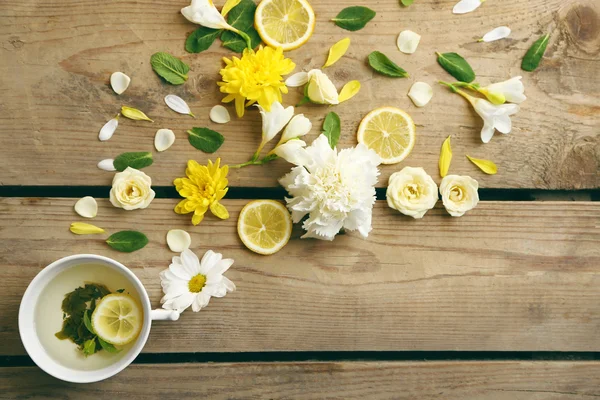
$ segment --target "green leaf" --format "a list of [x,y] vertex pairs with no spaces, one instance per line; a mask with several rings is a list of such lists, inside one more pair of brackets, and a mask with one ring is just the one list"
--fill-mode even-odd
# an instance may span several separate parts
[[401,4],[404,6],[409,6],[415,1],[413,0],[400,0]]
[[336,146],[340,138],[341,132],[341,122],[339,116],[334,112],[329,112],[326,116],[323,124],[323,128],[322,134],[326,136],[328,139],[329,144],[332,149]]
[[121,154],[114,159],[113,165],[117,171],[124,171],[128,167],[137,169],[141,169],[146,167],[152,165],[153,161],[152,153],[148,152],[127,152]]
[[217,151],[224,142],[224,137],[219,133],[210,129],[206,128],[193,128],[187,131],[189,135],[188,139],[191,145],[197,149],[202,151],[206,153],[213,153]]
[[154,71],[161,77],[168,82],[174,85],[179,85],[184,83],[188,78],[189,66],[176,57],[164,52],[159,52],[151,55],[151,65]]
[[382,53],[378,51],[373,51],[368,57],[368,61],[370,66],[377,72],[386,76],[403,78],[409,76],[407,72],[392,61],[388,57]]
[[201,26],[195,31],[190,34],[187,38],[185,44],[185,50],[190,53],[199,53],[208,49],[213,43],[220,34],[221,34],[222,30],[208,28]]
[[149,240],[143,233],[136,231],[120,231],[110,236],[106,241],[109,246],[118,251],[123,252],[129,253],[140,249],[144,247],[148,244]]
[[550,34],[546,34],[538,39],[529,49],[524,57],[522,61],[521,68],[526,71],[531,72],[535,70],[539,65],[548,45]]
[[436,53],[438,56],[438,63],[450,74],[459,81],[468,83],[472,82],[475,78],[475,74],[473,70],[467,61],[463,57],[456,53]]
[[[233,32],[229,31],[224,31],[222,35],[221,34],[222,45],[227,48],[231,50],[236,52],[241,53],[247,48],[247,44],[244,38],[237,34]],[[249,36],[251,40],[251,44],[253,49],[257,47],[262,41],[257,31],[253,28],[243,32],[245,32]]]
[[99,343],[103,350],[104,350],[110,353],[117,353],[121,351],[121,349],[118,349],[113,345],[103,340],[99,337],[97,337]]
[[90,314],[90,310],[86,310],[84,314],[83,320],[85,326],[91,334],[96,334],[92,326],[89,314]]
[[[254,27],[254,19],[257,6],[252,0],[242,0],[239,4],[230,11],[227,16],[227,20],[228,24],[250,36],[252,48],[256,48],[261,42],[261,39]],[[239,35],[231,31],[224,31],[221,36],[223,46],[233,51],[241,53],[247,46],[246,40]]]
[[356,31],[362,29],[369,21],[375,17],[376,12],[366,7],[360,6],[354,6],[343,9],[332,21],[338,26],[349,31]]
[[86,357],[91,355],[95,353],[96,351],[96,342],[95,338],[93,338],[85,341],[83,347],[83,352]]

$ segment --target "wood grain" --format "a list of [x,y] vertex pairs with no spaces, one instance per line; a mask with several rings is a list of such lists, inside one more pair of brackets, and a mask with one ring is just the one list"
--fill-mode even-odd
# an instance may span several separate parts
[[302,363],[194,364],[133,365],[115,377],[103,382],[82,385],[60,382],[34,367],[12,368],[0,368],[0,398],[17,398],[21,399],[48,398],[95,400],[101,394],[103,398],[154,399],[206,398],[215,399],[363,399],[476,400],[587,399],[600,397],[600,363],[596,362],[337,362],[306,362]]
[[100,210],[93,222],[111,232],[134,228],[146,233],[151,241],[146,248],[131,254],[118,253],[105,245],[103,236],[77,236],[67,231],[70,223],[80,219],[71,211],[76,199],[0,198],[0,298],[4,310],[0,315],[0,356],[25,354],[18,335],[17,316],[20,299],[30,280],[47,264],[62,257],[79,253],[93,253],[113,257],[131,268],[147,287],[152,302],[157,306],[162,294],[158,274],[167,267],[173,254],[164,245],[167,230],[182,227],[192,234],[192,249],[200,255],[211,248],[237,261],[226,275],[235,282],[239,290],[221,299],[213,299],[207,309],[195,314],[188,309],[177,323],[156,322],[144,352],[324,351],[329,350],[510,350],[597,351],[600,347],[598,332],[600,325],[600,203],[584,202],[484,202],[463,218],[450,218],[442,208],[431,210],[423,220],[413,220],[396,213],[380,200],[373,211],[374,230],[366,241],[352,233],[338,236],[333,242],[299,239],[301,232],[296,228],[288,245],[276,255],[264,257],[245,250],[236,233],[236,220],[245,201],[225,201],[232,217],[224,222],[208,216],[198,227],[192,227],[187,216],[177,216],[171,211],[177,200],[155,199],[149,209],[131,212],[115,209],[105,200],[99,200]]
[[[353,40],[347,56],[327,71],[338,88],[351,79],[361,80],[363,87],[357,98],[333,108],[342,118],[343,132],[340,147],[354,146],[356,127],[363,116],[373,108],[391,104],[407,110],[418,125],[418,140],[412,155],[400,165],[383,167],[379,186],[385,186],[389,175],[405,165],[422,166],[437,179],[437,160],[442,141],[451,133],[455,158],[450,172],[475,176],[485,188],[579,189],[600,187],[600,6],[596,0],[506,0],[486,4],[471,14],[459,16],[450,13],[455,0],[421,0],[407,8],[401,8],[396,1],[373,1],[368,4],[378,12],[376,18],[363,30],[353,33],[344,31],[328,21],[344,7],[363,3],[357,0],[311,0],[317,15],[317,30],[307,45],[289,54],[299,69],[319,68],[324,62],[328,47],[346,35]],[[222,99],[216,84],[221,57],[233,55],[216,44],[203,54],[186,54],[183,48],[185,37],[195,28],[178,13],[186,0],[105,1],[101,6],[91,0],[5,0],[0,3],[0,134],[0,184],[60,185],[108,185],[112,175],[96,169],[97,161],[128,151],[151,151],[155,130],[166,127],[175,130],[178,140],[169,151],[155,155],[155,165],[147,169],[157,185],[168,185],[183,173],[186,160],[192,158],[202,162],[218,156],[230,164],[246,161],[260,142],[260,122],[256,109],[224,126],[215,126],[208,119],[208,110]],[[440,79],[452,79],[436,63],[434,52],[457,51],[469,60],[483,85],[522,74],[528,98],[515,118],[511,135],[498,135],[485,147],[478,138],[482,122],[464,100],[434,83]],[[166,51],[183,58],[192,68],[189,82],[177,88],[165,84],[152,72],[148,59],[156,51]],[[231,186],[271,187],[290,167],[281,159],[268,168],[248,168],[231,172]],[[105,144],[96,140],[99,128],[117,113],[122,104],[138,107],[155,119],[155,124],[122,120],[115,137]],[[185,131],[193,126],[208,126],[225,134],[225,145],[211,157],[189,146]],[[385,53],[411,73],[411,79],[392,79],[374,74],[365,63],[366,57],[374,48]],[[549,48],[540,68],[532,74],[519,69],[522,57],[535,38],[552,31]],[[413,106],[405,95],[414,81],[425,81],[435,86],[433,102],[421,110]],[[399,53],[395,44],[398,33],[407,28],[423,35],[418,52],[409,56]],[[163,97],[170,92],[182,96],[191,106],[198,119],[173,114],[164,104]],[[107,83],[111,73],[120,70],[133,77],[131,86],[121,97],[114,94]],[[487,44],[475,42],[486,32],[499,25],[509,25],[513,31],[509,39]],[[481,174],[463,155],[495,160],[501,172],[493,177]],[[308,141],[317,136],[328,107],[304,106],[297,111],[308,115],[315,125]],[[300,90],[291,90],[284,103],[296,104],[300,97]]]

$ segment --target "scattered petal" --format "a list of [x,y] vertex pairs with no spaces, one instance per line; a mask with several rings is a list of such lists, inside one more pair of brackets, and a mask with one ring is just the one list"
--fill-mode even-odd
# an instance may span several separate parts
[[307,72],[299,72],[295,74],[294,74],[286,79],[285,84],[290,87],[299,87],[305,85],[308,81],[309,77]]
[[221,15],[224,17],[226,17],[229,12],[240,3],[241,0],[227,0],[224,5],[221,11]]
[[229,113],[227,109],[223,106],[221,105],[215,105],[210,111],[209,116],[211,120],[212,121],[216,123],[223,124],[230,122],[231,118]]
[[424,82],[416,82],[412,85],[408,95],[409,97],[417,107],[423,107],[428,104],[431,99],[433,95],[433,91],[432,87],[428,84]]
[[174,111],[181,114],[188,115],[195,117],[187,103],[181,98],[178,96],[170,94],[166,96],[164,100],[168,107]]
[[405,30],[399,34],[397,41],[397,45],[400,51],[406,54],[411,54],[415,52],[419,44],[421,37],[421,35],[409,30]]
[[486,42],[490,42],[498,40],[505,38],[509,36],[511,32],[511,29],[505,26],[501,26],[501,27],[496,28],[489,32],[484,35],[479,41]]
[[106,231],[105,230],[94,225],[86,223],[78,222],[73,222],[70,227],[70,231],[75,234],[81,235],[94,234],[98,234],[103,233]]
[[110,80],[111,86],[114,91],[119,95],[123,93],[128,87],[131,81],[130,77],[121,72],[116,72],[111,75]]
[[117,116],[106,123],[105,124],[101,129],[98,137],[100,141],[106,141],[110,139],[112,137],[118,126],[118,122],[119,114],[117,114]]
[[156,133],[154,143],[154,145],[157,151],[161,152],[166,150],[172,146],[175,140],[175,135],[173,131],[169,129],[159,129]]
[[498,169],[497,170],[497,165],[493,162],[489,160],[473,158],[467,155],[465,156],[474,164],[478,167],[485,173],[491,175],[493,175],[497,173]]
[[453,11],[454,14],[462,14],[469,13],[475,10],[481,5],[484,0],[461,0],[454,6]]
[[340,93],[338,97],[339,102],[347,101],[358,93],[361,87],[361,83],[357,80],[353,80],[345,84]]
[[329,54],[326,62],[323,66],[323,68],[328,67],[332,65],[336,62],[345,54],[349,47],[350,43],[350,38],[344,38],[333,45],[329,50]]
[[116,171],[116,169],[114,166],[114,160],[112,159],[104,159],[97,164],[98,168],[107,171]]
[[137,109],[130,107],[126,106],[122,106],[121,110],[121,114],[125,117],[134,120],[143,120],[151,122],[153,122],[153,120],[148,117],[145,113]]
[[183,230],[179,229],[174,229],[168,231],[166,238],[167,244],[169,248],[172,252],[180,253],[189,248],[191,244],[191,238],[189,233]]
[[449,135],[443,143],[440,154],[439,163],[439,171],[442,178],[446,176],[448,172],[451,163],[452,155],[451,145],[450,141],[451,137]]
[[85,218],[94,218],[97,214],[98,206],[96,201],[92,196],[87,196],[82,198],[77,201],[74,207],[75,212],[81,216]]

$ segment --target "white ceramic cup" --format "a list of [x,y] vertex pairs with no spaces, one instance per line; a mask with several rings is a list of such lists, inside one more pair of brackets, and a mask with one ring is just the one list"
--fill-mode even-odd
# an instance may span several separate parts
[[[66,257],[56,261],[44,268],[30,283],[22,298],[19,313],[19,330],[22,342],[28,354],[37,365],[48,374],[65,381],[77,383],[85,383],[94,382],[106,379],[120,372],[132,362],[142,350],[148,338],[152,320],[175,320],[179,319],[179,312],[160,309],[152,310],[150,300],[146,290],[140,281],[127,267],[116,261],[106,257],[88,254],[80,254]],[[128,279],[137,292],[144,312],[143,326],[136,341],[128,351],[113,364],[101,369],[93,370],[78,370],[66,367],[49,356],[39,340],[35,327],[35,310],[40,294],[46,285],[60,273],[70,267],[82,264],[100,264],[112,268]]]

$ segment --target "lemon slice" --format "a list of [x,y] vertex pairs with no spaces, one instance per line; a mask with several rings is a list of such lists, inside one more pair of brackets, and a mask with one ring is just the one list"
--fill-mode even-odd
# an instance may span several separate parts
[[141,329],[143,322],[143,314],[140,305],[130,295],[117,293],[104,296],[96,306],[91,318],[92,327],[98,336],[105,341],[114,345],[123,345],[131,342],[136,339]]
[[307,0],[262,0],[258,6],[255,15],[255,27],[263,41],[268,45],[276,48],[280,47],[285,51],[295,49],[306,43],[312,35],[315,27],[316,20],[314,12]]
[[260,254],[267,255],[273,254],[282,249],[287,243],[291,235],[292,227],[292,222],[291,217],[286,207],[277,201],[269,200],[257,200],[249,203],[241,210],[238,222],[238,235],[246,247],[252,251]]
[[369,148],[373,149],[381,158],[383,164],[393,164],[398,163],[405,159],[413,149],[415,142],[415,125],[412,119],[407,113],[400,109],[393,107],[382,107],[372,111],[363,118],[358,128],[357,138],[359,143],[363,143]]

